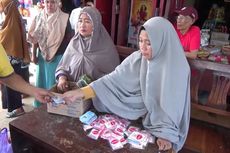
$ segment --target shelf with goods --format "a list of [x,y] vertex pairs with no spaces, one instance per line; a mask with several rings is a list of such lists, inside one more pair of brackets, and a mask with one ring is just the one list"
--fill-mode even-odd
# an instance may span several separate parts
[[201,31],[201,35],[205,37],[201,41],[205,39],[207,43],[202,44],[202,50],[206,50],[209,52],[209,56],[207,58],[208,60],[220,63],[229,64],[230,62],[230,57],[228,53],[225,48],[228,48],[230,42],[229,39],[229,23],[228,18],[227,7],[222,4],[222,5],[214,3],[211,6],[208,11],[207,17],[204,21]]
[[228,18],[227,7],[222,4],[222,5],[214,3],[213,3],[211,8],[209,10],[208,15],[203,24],[202,29],[209,29],[211,34],[210,43],[212,45],[224,45],[229,44],[229,23]]

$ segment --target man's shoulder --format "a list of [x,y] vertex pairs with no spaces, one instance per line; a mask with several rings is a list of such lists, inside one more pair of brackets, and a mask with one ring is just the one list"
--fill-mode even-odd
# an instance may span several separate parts
[[191,26],[190,29],[191,32],[200,32],[200,28],[197,26]]
[[189,30],[187,31],[186,35],[190,37],[197,36],[195,35],[200,35],[200,28],[197,26],[191,26]]

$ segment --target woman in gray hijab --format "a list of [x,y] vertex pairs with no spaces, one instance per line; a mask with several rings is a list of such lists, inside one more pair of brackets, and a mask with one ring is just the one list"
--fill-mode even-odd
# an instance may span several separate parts
[[190,69],[179,40],[177,34],[169,21],[161,17],[154,17],[145,22],[139,33],[139,50],[133,53],[129,56],[111,73],[91,83],[90,85],[80,89],[67,92],[62,95],[66,101],[72,101],[78,98],[93,98],[93,102],[94,106],[98,111],[103,112],[113,113],[127,119],[135,120],[141,117],[144,128],[150,132],[153,136],[157,137],[157,145],[159,146],[159,150],[167,150],[171,148],[177,152],[182,148],[187,136],[189,126],[190,114]]
[[90,77],[95,80],[113,71],[118,64],[120,63],[118,54],[114,44],[111,38],[106,30],[102,24],[101,16],[99,12],[96,8],[92,7],[84,7],[81,11],[75,29],[75,35],[70,42],[56,70],[55,76],[58,81],[57,89],[61,91],[66,91],[68,87],[67,81],[78,81],[80,77],[84,74],[88,75]]

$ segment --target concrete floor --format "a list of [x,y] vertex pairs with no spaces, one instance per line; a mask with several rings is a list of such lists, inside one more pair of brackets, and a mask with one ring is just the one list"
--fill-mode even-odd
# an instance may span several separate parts
[[[5,127],[9,128],[9,122],[15,119],[17,118],[6,118],[7,109],[2,109],[2,102],[0,98],[0,129],[4,128]],[[33,110],[33,106],[32,106],[34,99],[33,97],[28,97],[23,99],[23,105],[24,103],[23,108],[24,108],[26,112],[28,112],[32,110]],[[0,95],[1,97],[1,93]]]
[[[0,92],[0,129],[4,128],[5,127],[9,128],[9,122],[15,119],[17,118],[6,118],[7,109],[2,109],[1,93],[1,90]],[[23,106],[26,112],[28,112],[32,110],[33,110],[33,104],[34,98],[32,97],[28,97],[23,99],[23,104],[24,104]],[[36,67],[32,62],[29,67],[30,74],[33,74],[30,77],[30,83],[34,85],[35,81],[35,74],[34,76]]]

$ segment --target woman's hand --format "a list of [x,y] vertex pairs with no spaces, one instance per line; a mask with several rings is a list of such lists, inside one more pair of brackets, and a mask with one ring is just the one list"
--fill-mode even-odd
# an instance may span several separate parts
[[69,86],[67,80],[68,79],[64,76],[60,76],[58,80],[57,89],[57,90],[61,92],[65,92],[68,91]]
[[81,89],[76,89],[74,90],[73,90],[66,92],[62,95],[62,97],[65,101],[67,104],[75,101],[78,99],[80,99],[84,98],[84,94]]
[[168,150],[172,148],[172,143],[171,142],[167,140],[162,138],[158,138],[157,140],[157,144],[159,148],[159,150],[164,150],[162,151]]

